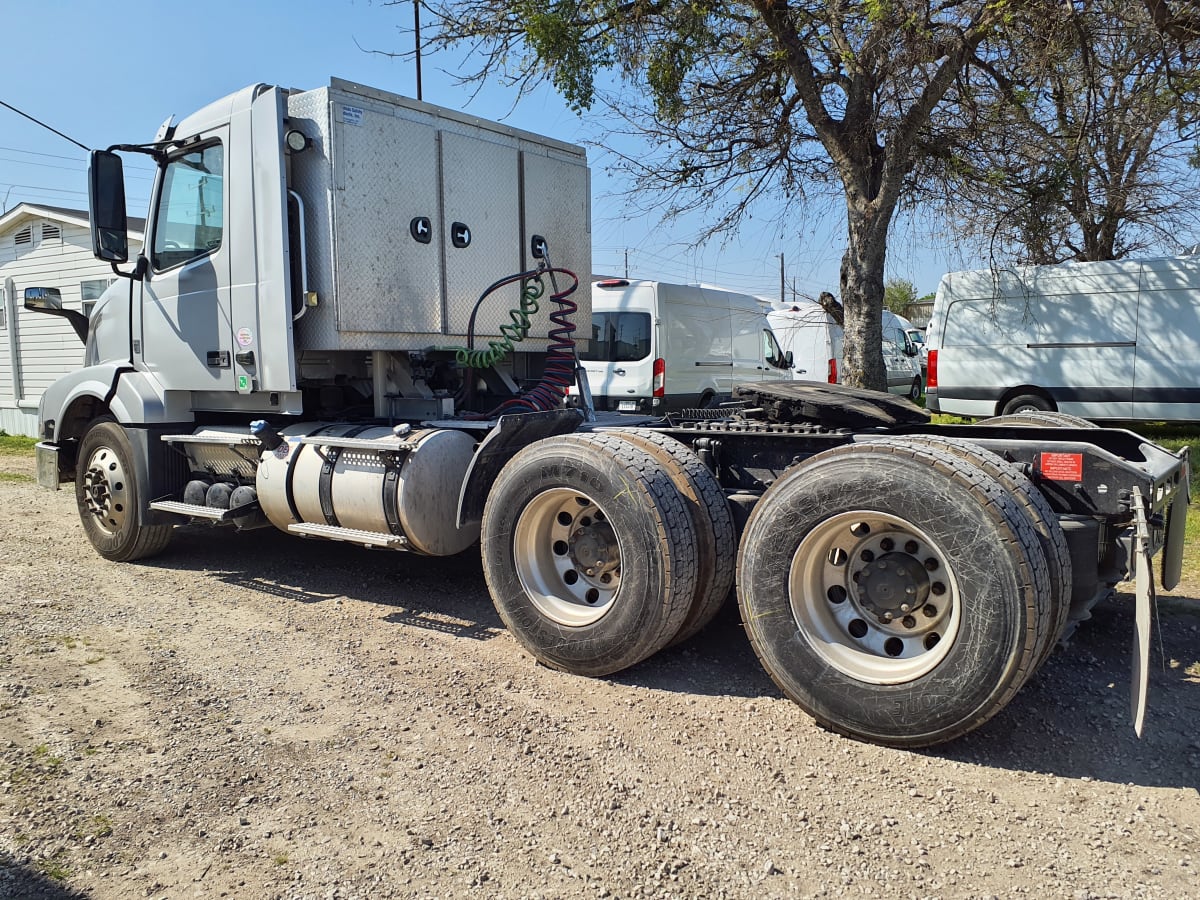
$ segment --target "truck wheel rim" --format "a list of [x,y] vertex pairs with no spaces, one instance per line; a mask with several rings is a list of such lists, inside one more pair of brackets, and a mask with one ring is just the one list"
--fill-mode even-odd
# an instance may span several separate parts
[[606,514],[592,498],[571,489],[552,489],[539,494],[521,513],[514,531],[515,568],[523,587],[540,613],[558,624],[570,627],[580,627],[594,624],[610,610],[620,587],[621,555],[619,540]]
[[857,680],[881,685],[912,681],[932,671],[952,649],[961,621],[961,600],[957,581],[942,549],[923,532],[898,517],[874,511],[854,511],[836,515],[818,524],[800,543],[792,561],[789,576],[790,605],[799,631],[817,654],[836,669]]
[[86,508],[94,517],[98,525],[106,534],[115,535],[124,528],[129,513],[128,480],[120,459],[110,447],[100,447],[92,455],[83,476],[83,497]]

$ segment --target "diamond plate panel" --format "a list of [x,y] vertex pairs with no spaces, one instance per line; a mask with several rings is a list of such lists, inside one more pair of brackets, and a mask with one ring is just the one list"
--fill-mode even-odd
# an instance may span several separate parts
[[[523,197],[522,256],[525,269],[533,268],[536,263],[530,252],[530,241],[535,234],[548,240],[552,265],[573,271],[580,278],[579,287],[570,298],[580,307],[574,317],[576,340],[586,345],[591,315],[591,237],[589,172],[582,159],[565,156],[562,152],[525,143],[522,154],[522,193]],[[545,334],[551,326],[548,316],[554,305],[548,302],[544,306],[549,307],[536,318],[536,334]],[[565,279],[559,279],[559,289],[566,288]]]
[[[507,146],[473,136],[445,131],[442,135],[442,166],[444,203],[443,238],[445,249],[449,331],[455,335],[466,335],[471,312],[482,291],[496,280],[519,271],[520,259],[518,153],[515,140]],[[476,317],[476,336],[496,336],[501,325],[510,321],[508,311],[519,306],[519,288],[515,284],[496,291],[485,300]],[[470,244],[465,247],[454,247],[451,231],[458,224],[470,229]]]
[[421,243],[410,232],[410,222],[421,218],[434,233],[439,219],[437,132],[431,124],[409,120],[334,98],[332,106],[334,140],[334,239],[337,285],[337,324],[339,331],[437,333],[443,330],[441,263],[438,240]]
[[[590,304],[590,229],[587,168],[583,153],[571,145],[334,78],[331,87],[288,96],[289,122],[314,140],[312,149],[290,156],[289,186],[305,200],[308,283],[321,302],[294,324],[298,350],[407,350],[464,342],[471,309],[484,288],[499,278],[533,266],[527,238],[536,232],[550,239],[554,264],[577,270],[585,287],[573,297],[581,306],[580,321],[587,323]],[[489,297],[477,320],[476,335],[493,337],[519,299],[515,287]],[[522,350],[543,350],[549,325],[545,303]],[[417,244],[408,231],[413,216],[429,217],[434,235],[429,244]],[[470,227],[471,246],[456,249],[449,236],[454,221]]]

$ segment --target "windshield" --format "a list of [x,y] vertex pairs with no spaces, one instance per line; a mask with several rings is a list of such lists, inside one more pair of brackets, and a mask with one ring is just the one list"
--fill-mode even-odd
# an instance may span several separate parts
[[651,351],[651,315],[645,312],[593,312],[589,351],[581,353],[581,359],[589,361],[620,362],[632,362],[647,358]]

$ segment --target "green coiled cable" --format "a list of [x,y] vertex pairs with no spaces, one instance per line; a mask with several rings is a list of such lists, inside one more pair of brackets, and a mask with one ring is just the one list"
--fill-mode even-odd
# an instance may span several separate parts
[[531,317],[537,313],[539,308],[538,300],[544,293],[545,287],[540,277],[524,279],[521,291],[520,304],[518,308],[509,310],[510,322],[500,326],[501,340],[489,340],[487,348],[476,349],[465,347],[452,347],[458,364],[474,369],[481,369],[493,366],[504,359],[514,348],[514,344],[523,341],[531,326]]

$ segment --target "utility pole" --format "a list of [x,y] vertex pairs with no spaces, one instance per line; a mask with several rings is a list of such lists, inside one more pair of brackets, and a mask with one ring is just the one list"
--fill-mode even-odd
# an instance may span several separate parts
[[629,253],[628,248],[625,248],[624,253],[624,275],[625,279],[629,279]]
[[420,0],[414,0],[414,22],[415,44],[416,88],[416,98],[419,102],[423,99],[422,94],[421,46],[420,23]]
[[777,254],[780,264],[780,300],[781,306],[786,304],[786,297],[785,293],[786,289],[785,272],[785,260],[784,253]]

